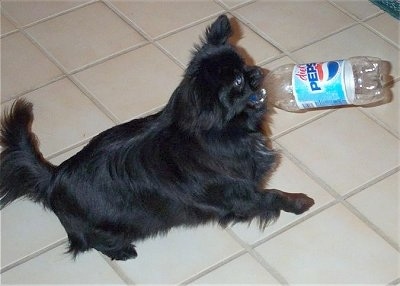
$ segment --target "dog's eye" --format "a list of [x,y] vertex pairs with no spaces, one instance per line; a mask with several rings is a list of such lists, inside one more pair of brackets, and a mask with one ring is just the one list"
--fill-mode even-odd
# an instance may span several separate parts
[[241,87],[241,86],[243,82],[243,75],[239,74],[241,75],[237,75],[234,81],[234,86],[237,87]]

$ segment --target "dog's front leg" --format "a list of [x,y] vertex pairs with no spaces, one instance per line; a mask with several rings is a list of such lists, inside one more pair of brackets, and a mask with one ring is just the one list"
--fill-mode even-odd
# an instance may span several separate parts
[[284,211],[296,214],[301,214],[310,209],[311,206],[314,205],[314,200],[306,195],[302,193],[289,193],[283,192],[279,190],[273,189],[266,189],[261,192],[266,194],[268,196],[272,196],[273,198],[271,204]]

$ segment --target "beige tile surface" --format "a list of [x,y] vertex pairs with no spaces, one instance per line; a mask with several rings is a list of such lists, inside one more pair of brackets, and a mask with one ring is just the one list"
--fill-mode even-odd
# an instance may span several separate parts
[[[262,38],[245,26],[236,20],[235,24],[240,29],[241,27],[241,35],[238,34],[232,41],[239,49],[248,64],[255,64],[269,59],[280,54],[279,50],[266,42]],[[171,53],[185,67],[189,62],[194,45],[200,43],[200,36],[203,36],[206,27],[212,23],[215,19],[215,18],[185,30],[163,39],[158,42]]]
[[91,0],[81,1],[76,0],[70,1],[62,0],[54,1],[32,0],[28,1],[20,0],[2,0],[2,6],[9,14],[19,25],[24,26],[31,23],[51,16],[86,3]]
[[113,126],[113,122],[107,117],[69,80],[63,79],[30,93],[25,96],[26,99],[34,104],[34,114],[35,118],[33,122],[32,128],[39,138],[41,151],[45,157],[61,150],[93,136],[105,129]]
[[66,233],[55,214],[48,211],[44,211],[43,207],[26,200],[22,200],[10,205],[1,211],[1,228],[2,232],[1,247],[1,266],[2,268],[27,256],[61,239],[66,238]]
[[336,31],[353,23],[353,20],[338,10],[328,3],[320,1],[317,6],[314,1],[261,1],[251,4],[237,10],[237,12],[253,24],[261,31],[271,37],[286,49],[292,50],[315,40],[328,33]]
[[141,284],[175,284],[187,279],[210,266],[242,250],[239,244],[232,239],[225,231],[216,226],[202,226],[193,229],[183,228],[178,228],[174,229],[165,237],[161,237],[136,244],[137,248],[138,256],[135,260],[130,260],[126,262],[117,262],[118,265],[129,278],[136,283]]
[[26,30],[51,54],[69,71],[105,57],[111,54],[116,53],[144,42],[143,38],[103,4],[101,3],[95,3],[39,24]]
[[0,16],[1,18],[1,35],[3,35],[10,32],[15,31],[17,29],[15,25],[4,16],[2,12]]
[[395,243],[399,246],[400,236],[400,222],[398,214],[400,213],[400,200],[399,196],[400,184],[400,174],[398,172],[383,180],[346,200],[351,203],[358,210],[372,223],[385,233]]
[[[286,148],[315,174],[330,185],[337,193],[344,194],[399,165],[398,147],[400,142],[389,133],[378,126],[371,120],[356,109],[349,108],[336,111],[320,119],[277,139],[277,142]],[[332,142],[338,143],[332,146]]]
[[276,284],[279,282],[274,279],[272,275],[267,272],[257,261],[253,259],[250,255],[246,254],[232,261],[227,264],[220,267],[208,274],[195,281],[192,283],[196,285],[217,284],[234,284],[247,285],[258,284],[262,285],[269,284]]
[[398,20],[391,16],[386,14],[383,14],[371,19],[366,22],[369,25],[384,36],[385,37],[389,39],[395,44],[399,47],[400,45],[400,24]]
[[399,253],[345,208],[340,204],[325,211],[262,245],[256,249],[264,258],[270,264],[286,278],[289,283],[300,284],[326,284],[330,283],[339,284],[371,284],[386,284],[399,276]]
[[0,40],[1,50],[1,98],[2,102],[8,100],[18,94],[38,87],[62,75],[62,73],[42,52],[20,33],[17,33],[6,36]]
[[235,6],[250,2],[251,1],[253,0],[222,0],[221,2],[231,8],[235,7]]
[[391,89],[391,101],[388,103],[380,105],[373,108],[368,108],[363,111],[367,112],[376,118],[382,123],[391,131],[396,134],[400,137],[400,100],[399,96],[400,92],[400,82],[396,82]]
[[197,0],[191,1],[131,1],[111,0],[112,4],[127,17],[135,23],[148,34],[153,38],[175,30],[181,27],[203,19],[212,15],[214,15],[222,11],[222,8],[212,1],[201,1]]
[[117,117],[122,121],[126,121],[145,112],[166,104],[169,98],[181,79],[183,72],[180,68],[167,57],[154,47],[150,45],[115,58],[104,63],[76,74],[76,78],[103,104]]
[[90,252],[84,255],[78,257],[75,261],[64,254],[68,245],[62,245],[46,253],[39,256],[35,259],[27,262],[2,274],[2,283],[9,284],[98,284],[124,284],[121,279],[98,253]]
[[364,19],[380,12],[381,10],[368,1],[358,0],[333,0],[332,2],[336,4],[340,7],[345,10],[359,19]]
[[[41,149],[53,164],[59,164],[80,150],[94,135],[116,124],[108,117],[122,122],[153,112],[164,105],[180,81],[193,44],[204,32],[205,26],[222,13],[239,17],[233,22],[234,42],[243,48],[248,56],[268,70],[286,63],[297,62],[323,61],[361,55],[378,56],[392,64],[391,76],[395,79],[392,101],[379,106],[308,112],[299,114],[272,109],[270,130],[275,144],[286,155],[267,186],[289,192],[304,192],[316,200],[315,206],[304,215],[298,216],[282,212],[280,219],[261,232],[255,223],[235,225],[226,230],[210,225],[189,229],[174,229],[169,235],[135,243],[139,254],[138,258],[124,262],[110,261],[94,251],[80,255],[75,262],[64,253],[67,245],[62,245],[65,232],[55,216],[30,202],[19,201],[1,210],[1,279],[3,284],[113,284],[160,285],[185,283],[206,285],[327,284],[398,284],[400,280],[400,250],[398,243],[400,140],[399,121],[399,64],[398,22],[366,0],[289,1],[218,0],[210,1],[161,0],[142,1],[106,0],[90,2],[86,1],[0,0],[2,13],[9,18],[1,18],[1,108],[9,106],[14,98],[23,95],[34,103],[35,120],[33,127],[41,142]],[[54,59],[70,74],[64,75],[50,59]],[[40,44],[41,50],[26,37],[25,33]]]
[[269,224],[264,231],[259,229],[257,221],[253,221],[250,225],[247,223],[239,223],[232,226],[231,228],[236,234],[241,239],[247,243],[252,244],[266,237],[288,225],[302,218],[303,216],[320,208],[328,203],[333,201],[333,197],[331,196],[315,182],[309,177],[298,167],[285,156],[282,156],[282,162],[265,187],[273,189],[275,188],[290,193],[304,193],[315,200],[315,205],[307,212],[301,215],[297,215],[285,212],[281,212],[281,215],[277,222]]

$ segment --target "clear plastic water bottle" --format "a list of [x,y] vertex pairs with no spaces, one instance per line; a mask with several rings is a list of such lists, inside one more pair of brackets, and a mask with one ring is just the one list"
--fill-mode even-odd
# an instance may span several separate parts
[[364,105],[369,104],[383,100],[386,96],[386,90],[383,86],[382,63],[381,59],[373,57],[365,57],[361,56],[347,59],[317,63],[302,64],[298,65],[290,64],[281,66],[268,73],[264,82],[265,88],[267,92],[268,100],[278,108],[288,111],[296,112],[314,108],[347,105]]

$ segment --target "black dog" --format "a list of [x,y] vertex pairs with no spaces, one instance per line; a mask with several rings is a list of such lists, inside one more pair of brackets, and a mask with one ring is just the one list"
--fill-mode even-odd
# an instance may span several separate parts
[[233,222],[249,221],[255,218],[263,225],[279,216],[280,210],[299,214],[309,209],[315,202],[304,194],[290,194],[275,190],[263,190],[264,179],[277,163],[277,154],[266,145],[266,139],[262,132],[262,125],[265,112],[265,91],[259,88],[264,76],[260,68],[246,66],[234,48],[227,41],[232,32],[227,16],[220,16],[206,31],[205,38],[196,50],[180,84],[163,110],[153,115],[116,126],[99,134],[81,151],[58,166],[54,166],[45,160],[38,149],[37,139],[30,129],[33,117],[31,104],[23,100],[17,100],[9,112],[5,113],[1,123],[1,143],[4,148],[1,157],[0,187],[2,208],[19,197],[25,197],[41,203],[56,214],[67,232],[70,244],[69,252],[76,256],[80,252],[94,248],[113,259],[124,260],[138,256],[132,242],[168,232],[174,226],[192,226],[215,221],[224,226]]

